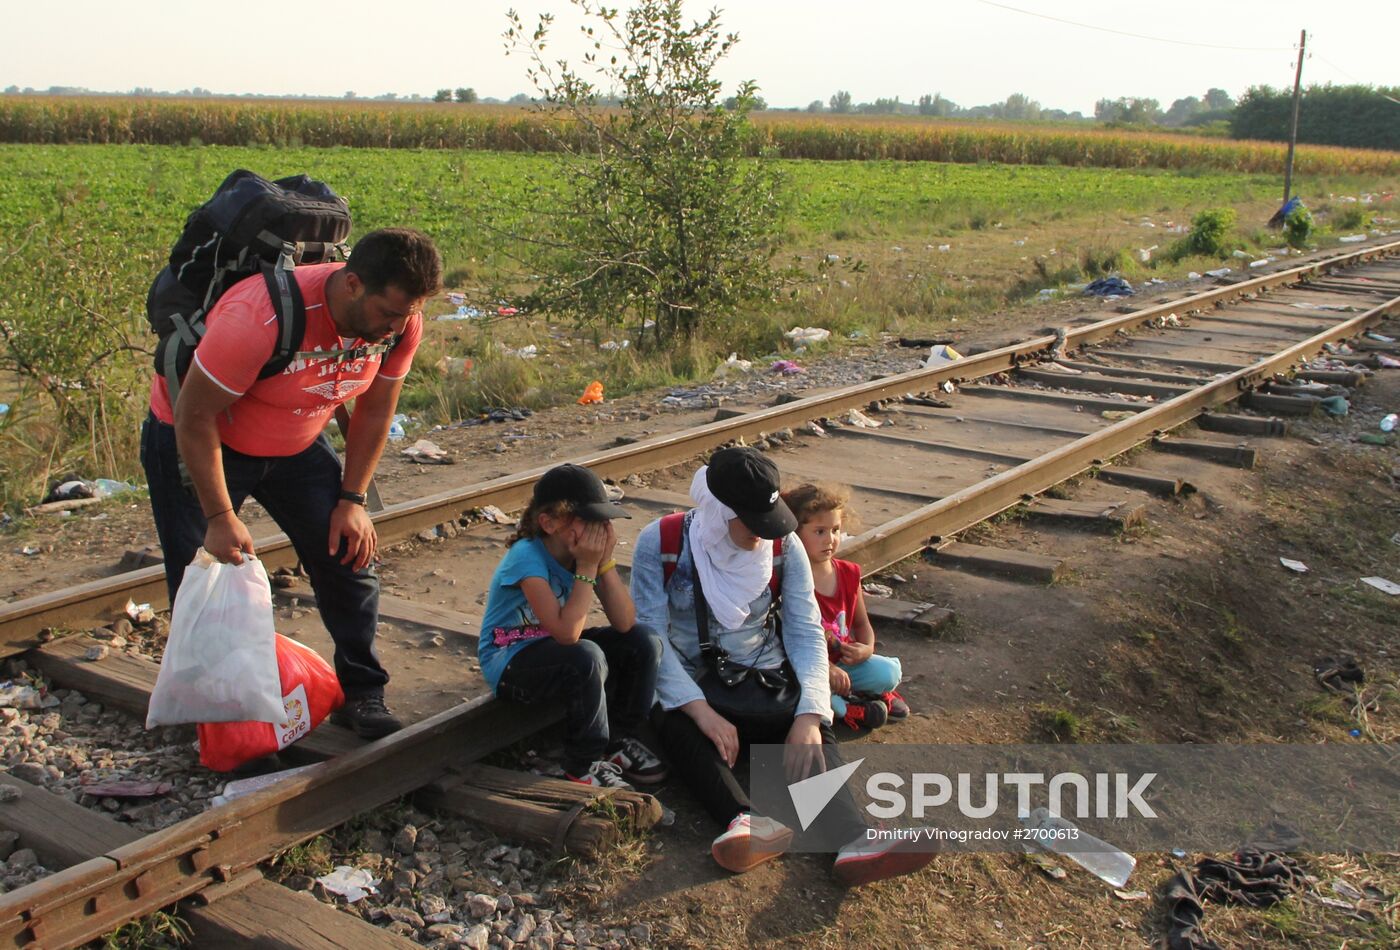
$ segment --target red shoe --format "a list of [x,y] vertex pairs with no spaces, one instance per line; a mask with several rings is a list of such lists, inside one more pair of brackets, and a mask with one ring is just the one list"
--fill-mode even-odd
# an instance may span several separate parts
[[726,831],[712,842],[712,856],[721,867],[736,873],[742,873],[785,852],[790,845],[793,835],[793,831],[777,821],[745,812],[735,817],[730,823]]
[[895,691],[891,690],[881,695],[881,700],[886,704],[888,720],[901,720],[907,718],[910,714],[910,707],[904,698]]
[[863,729],[871,730],[884,726],[888,718],[888,710],[883,700],[870,700],[848,699],[847,704],[847,711],[840,721],[849,728],[855,731]]

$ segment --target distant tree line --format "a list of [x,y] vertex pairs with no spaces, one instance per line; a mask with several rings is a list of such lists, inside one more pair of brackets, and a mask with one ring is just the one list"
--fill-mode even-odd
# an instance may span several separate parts
[[996,119],[1016,121],[1085,121],[1083,113],[1045,108],[1037,101],[1021,93],[1013,94],[1002,102],[965,108],[937,93],[923,95],[916,101],[903,102],[900,98],[878,98],[872,102],[855,103],[848,91],[841,90],[835,93],[824,103],[820,100],[813,100],[804,110],[810,113],[893,115],[917,115],[950,118]]
[[[1400,87],[1375,87],[1359,85],[1336,86],[1328,84],[1305,87],[1300,101],[1298,140],[1307,143],[1400,150]],[[1233,137],[1281,141],[1288,139],[1292,113],[1292,90],[1258,86],[1250,89],[1242,96],[1230,121]]]

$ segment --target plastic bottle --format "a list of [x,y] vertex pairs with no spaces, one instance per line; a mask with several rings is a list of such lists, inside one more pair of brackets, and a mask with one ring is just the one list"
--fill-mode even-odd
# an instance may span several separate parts
[[104,498],[136,490],[134,486],[123,481],[103,478],[99,478],[93,481],[93,497]]
[[1136,864],[1136,859],[1120,849],[1080,830],[1072,822],[1052,814],[1042,806],[1020,820],[1028,828],[1052,831],[1066,831],[1077,836],[1073,838],[1051,836],[1033,840],[1038,846],[1070,859],[1114,887],[1121,888],[1125,886]]
[[1379,424],[1380,429],[1384,432],[1394,432],[1400,424],[1400,416],[1395,413],[1391,413],[1382,418]]

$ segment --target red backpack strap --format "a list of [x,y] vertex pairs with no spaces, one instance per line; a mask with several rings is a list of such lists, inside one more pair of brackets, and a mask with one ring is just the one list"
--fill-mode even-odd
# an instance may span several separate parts
[[682,533],[684,525],[685,512],[674,512],[660,518],[660,554],[663,570],[663,585],[668,584],[676,568],[682,546]]
[[773,540],[773,567],[769,585],[771,594],[775,598],[779,595],[784,558],[783,549],[783,538]]

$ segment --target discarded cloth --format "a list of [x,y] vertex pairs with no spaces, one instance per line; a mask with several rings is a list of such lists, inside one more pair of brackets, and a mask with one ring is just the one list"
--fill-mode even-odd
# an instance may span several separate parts
[[1103,297],[1118,296],[1129,296],[1134,295],[1136,291],[1132,288],[1131,284],[1120,276],[1113,276],[1100,278],[1087,285],[1083,291],[1084,295]]
[[1168,947],[1172,950],[1220,950],[1219,945],[1204,934],[1202,927],[1205,902],[1236,903],[1258,908],[1270,907],[1285,900],[1303,885],[1305,875],[1292,858],[1282,853],[1245,849],[1235,855],[1235,860],[1203,859],[1191,870],[1180,871],[1168,884],[1165,894],[1169,913]]
[[588,384],[583,393],[577,401],[578,405],[586,405],[600,403],[604,402],[604,395],[603,384],[598,380],[593,380]]
[[1350,695],[1353,691],[1348,684],[1362,684],[1365,679],[1364,671],[1353,656],[1342,655],[1340,656],[1324,656],[1314,661],[1313,668],[1315,679],[1323,688]]

